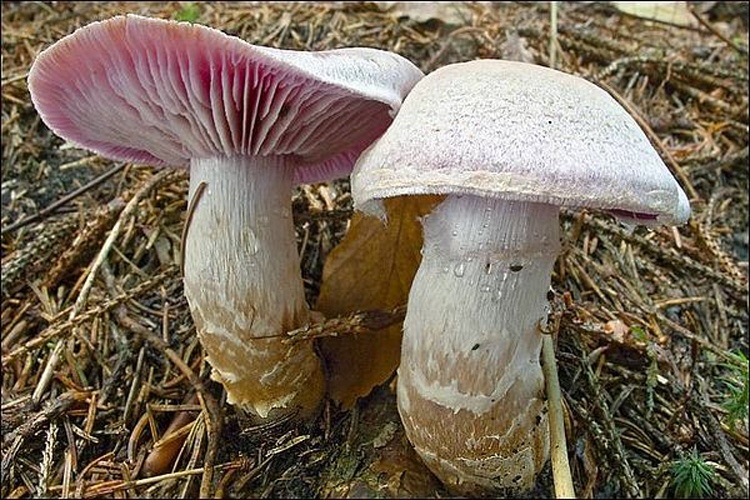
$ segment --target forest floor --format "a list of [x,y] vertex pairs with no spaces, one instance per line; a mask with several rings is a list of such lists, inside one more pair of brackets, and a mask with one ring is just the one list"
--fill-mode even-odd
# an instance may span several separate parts
[[[679,20],[655,20],[624,13],[605,3],[558,3],[557,33],[550,30],[550,3],[482,3],[443,7],[430,14],[398,5],[389,9],[375,3],[2,2],[2,497],[193,497],[198,494],[229,497],[450,497],[411,450],[397,415],[392,379],[347,410],[328,400],[315,423],[256,427],[226,401],[221,386],[212,381],[183,293],[178,263],[188,184],[187,173],[113,162],[65,143],[44,126],[30,101],[25,78],[37,53],[84,24],[126,12],[203,23],[259,45],[306,50],[368,45],[405,55],[426,73],[451,63],[481,58],[526,58],[549,66],[552,45],[557,68],[601,84],[633,113],[690,199],[693,216],[684,227],[630,230],[597,211],[564,211],[561,218],[563,247],[551,280],[560,321],[556,344],[570,461],[577,494],[582,497],[748,497],[748,46],[747,3],[698,3]],[[347,180],[296,188],[293,205],[307,299],[314,305],[320,293],[325,259],[345,235],[353,209]],[[119,232],[89,289],[85,279],[114,226]],[[554,481],[547,465],[530,496],[551,498]],[[177,437],[154,458],[152,449],[171,425]],[[144,461],[164,461],[146,475]]]

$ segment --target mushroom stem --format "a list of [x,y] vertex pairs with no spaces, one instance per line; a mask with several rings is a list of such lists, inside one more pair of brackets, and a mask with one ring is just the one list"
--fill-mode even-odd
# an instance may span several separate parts
[[483,198],[469,195],[449,195],[424,221],[423,259],[411,287],[405,323],[398,383],[398,407],[409,440],[433,472],[452,489],[467,495],[487,489],[523,490],[530,488],[549,455],[548,427],[543,375],[539,359],[542,341],[538,326],[546,321],[547,299],[552,269],[560,248],[558,208],[550,205]]
[[298,411],[304,415],[315,410],[322,398],[324,387],[322,366],[310,343],[283,344],[282,340],[288,332],[308,323],[310,314],[305,299],[291,211],[291,196],[294,175],[292,167],[281,157],[224,157],[191,160],[189,197],[193,198],[200,183],[206,183],[193,212],[185,241],[184,287],[196,328],[213,370],[211,377],[225,385],[229,402],[266,419],[274,409],[274,417]]

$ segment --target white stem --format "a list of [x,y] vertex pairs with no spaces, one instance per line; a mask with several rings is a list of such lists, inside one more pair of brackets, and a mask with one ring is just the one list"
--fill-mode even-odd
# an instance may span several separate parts
[[546,321],[547,298],[554,261],[560,250],[558,208],[550,205],[451,195],[424,220],[423,260],[412,284],[405,323],[398,383],[398,406],[407,435],[428,466],[451,488],[466,493],[487,489],[528,489],[549,455],[547,413],[542,372],[539,360],[542,339],[537,327]]
[[264,418],[275,408],[284,409],[279,411],[312,410],[322,398],[323,378],[320,362],[309,343],[281,344],[286,333],[309,322],[309,312],[305,300],[291,211],[293,169],[280,157],[234,157],[192,160],[189,199],[194,197],[201,183],[207,184],[196,202],[187,233],[184,252],[185,291],[199,336],[213,368],[212,377],[226,386],[229,401]]

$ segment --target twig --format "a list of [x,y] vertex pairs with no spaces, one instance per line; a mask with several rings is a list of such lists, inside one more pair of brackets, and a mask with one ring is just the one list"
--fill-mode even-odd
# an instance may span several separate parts
[[709,22],[695,10],[694,6],[687,2],[687,8],[691,15],[704,27],[733,49],[743,55],[747,55],[748,53],[747,49],[741,47],[728,38]]
[[41,286],[51,290],[67,275],[84,264],[84,260],[90,257],[119,216],[126,204],[122,198],[117,197],[104,206],[98,207],[91,213],[85,213],[87,221],[72,241],[64,246],[65,250],[60,254],[55,263],[49,270]]
[[62,247],[66,247],[79,226],[79,222],[74,213],[49,223],[44,229],[39,231],[29,243],[17,249],[3,259],[0,275],[3,294],[10,295],[32,276],[41,274],[51,261],[50,257]]
[[[84,491],[84,498],[89,498],[99,496],[111,495],[116,492],[125,490],[129,488],[154,484],[163,481],[167,481],[204,473],[205,467],[179,471],[167,474],[129,481],[123,480],[113,480],[100,482],[92,485]],[[244,464],[242,461],[234,461],[217,465],[215,469],[224,470],[229,470],[241,468]]]
[[[20,356],[62,334],[70,335],[73,329],[84,322],[117,306],[156,286],[176,274],[177,266],[171,266],[159,274],[114,298],[100,302],[90,309],[71,320],[64,321],[53,325],[21,346],[2,357],[2,364],[6,365]],[[52,322],[64,315],[70,308],[53,318]]]
[[188,204],[186,216],[181,235],[180,243],[180,273],[184,278],[184,274],[186,255],[185,256],[186,249],[186,240],[194,212],[201,197],[203,192],[207,186],[206,181],[201,181],[195,191]]
[[197,394],[203,410],[204,419],[207,430],[208,440],[206,452],[204,456],[204,470],[201,479],[199,493],[201,498],[207,498],[212,497],[213,480],[215,469],[215,465],[219,447],[219,441],[223,424],[222,414],[219,406],[215,399],[203,390],[199,390]]
[[49,423],[45,445],[42,455],[42,459],[40,467],[39,477],[37,486],[36,493],[39,498],[43,498],[47,496],[47,490],[50,472],[54,459],[54,450],[57,440],[58,424],[53,420]]
[[598,377],[594,372],[585,357],[587,353],[580,343],[576,342],[578,349],[583,356],[580,362],[581,367],[586,377],[594,405],[599,412],[605,425],[604,432],[608,439],[609,443],[605,445],[613,460],[615,465],[619,468],[622,475],[621,481],[624,485],[629,495],[634,498],[640,498],[643,496],[632,469],[625,453],[619,433],[614,423],[613,417],[602,393],[600,387]]
[[122,421],[126,426],[129,422],[130,416],[135,398],[141,382],[142,373],[142,369],[145,353],[145,348],[141,346],[136,363],[129,391],[125,403],[122,415]]
[[62,394],[44,406],[40,413],[20,425],[15,429],[7,434],[3,435],[2,442],[3,452],[1,473],[3,478],[7,478],[11,468],[15,463],[15,456],[20,449],[26,439],[36,433],[46,424],[53,421],[70,408],[74,403],[85,400],[91,393],[79,393],[70,391]]
[[[407,306],[402,305],[387,311],[373,310],[351,313],[347,315],[328,319],[321,323],[305,326],[286,333],[287,338],[283,339],[283,343],[294,343],[324,337],[335,337],[340,335],[361,333],[380,330],[404,320]],[[278,337],[279,335],[259,337],[263,338]]]
[[[748,293],[747,286],[732,279],[728,276],[712,268],[694,260],[672,248],[666,248],[662,245],[658,245],[651,241],[635,233],[630,233],[619,225],[608,223],[601,219],[588,214],[581,214],[580,219],[581,223],[586,226],[611,233],[626,241],[635,243],[642,248],[674,265],[679,269],[684,269],[700,273],[719,282],[732,292],[744,300]],[[569,213],[563,210],[562,217],[570,219],[574,217]]]
[[127,313],[127,310],[124,305],[118,308],[116,313],[118,321],[124,326],[140,336],[166,355],[169,359],[186,377],[190,383],[196,390],[201,405],[204,409],[204,416],[208,430],[208,442],[207,449],[204,459],[204,466],[201,470],[202,474],[200,493],[200,498],[208,498],[212,496],[211,491],[215,460],[218,452],[219,440],[223,421],[220,410],[216,401],[210,394],[201,380],[174,350],[158,335],[131,318]]
[[63,339],[59,339],[55,345],[50,355],[47,360],[47,363],[32,394],[31,402],[36,407],[39,403],[43,395],[52,379],[54,373],[59,362],[61,353],[64,346]]
[[[147,180],[144,184],[134,195],[123,210],[96,258],[90,268],[88,274],[68,319],[73,320],[83,308],[93,285],[97,272],[107,257],[124,223],[136,210],[140,201],[148,195],[150,191],[168,176],[175,172],[166,169]],[[49,357],[43,373],[32,395],[32,401],[37,405],[52,379],[53,373],[59,361],[59,356],[62,351],[62,338],[56,345],[51,356]]]
[[115,242],[125,221],[127,221],[135,212],[141,200],[147,196],[151,191],[155,187],[167,177],[174,174],[174,171],[166,169],[147,180],[144,184],[133,196],[121,213],[91,267],[77,299],[75,303],[74,309],[71,314],[71,319],[81,311],[87,299],[98,271],[107,257]]

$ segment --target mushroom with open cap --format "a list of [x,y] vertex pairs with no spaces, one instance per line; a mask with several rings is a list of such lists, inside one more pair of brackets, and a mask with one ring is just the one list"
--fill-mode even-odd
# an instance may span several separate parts
[[109,158],[161,166],[190,166],[189,198],[194,205],[183,251],[185,293],[201,340],[213,369],[212,376],[226,386],[229,401],[262,418],[294,413],[311,414],[321,401],[325,386],[321,363],[310,343],[282,344],[284,333],[309,323],[310,315],[304,295],[291,212],[291,190],[296,183],[321,181],[348,174],[361,151],[388,128],[405,95],[423,75],[415,65],[397,54],[370,48],[350,48],[317,52],[294,51],[255,46],[206,26],[127,15],[89,24],[54,44],[37,56],[27,80],[33,103],[47,126],[59,136]]
[[446,194],[446,198],[423,220],[423,259],[410,289],[397,385],[398,408],[409,439],[426,463],[451,488],[466,493],[487,489],[529,489],[549,454],[548,422],[542,370],[539,359],[553,265],[560,249],[558,214],[561,206],[601,208],[628,222],[649,225],[683,223],[691,211],[686,196],[632,117],[603,89],[581,78],[532,64],[497,60],[481,60],[444,66],[423,78],[405,99],[400,112],[385,134],[361,155],[351,176],[356,208],[383,217],[382,198],[419,194]]

